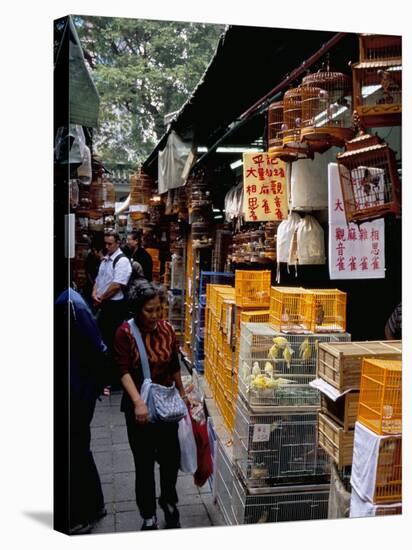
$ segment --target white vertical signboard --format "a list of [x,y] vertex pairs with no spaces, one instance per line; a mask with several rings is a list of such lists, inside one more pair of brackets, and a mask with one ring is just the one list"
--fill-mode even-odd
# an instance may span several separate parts
[[329,267],[330,279],[372,279],[385,277],[385,264],[384,239],[385,223],[383,218],[361,224],[347,223],[344,210],[343,199],[339,180],[338,165],[331,162],[328,166],[329,205]]

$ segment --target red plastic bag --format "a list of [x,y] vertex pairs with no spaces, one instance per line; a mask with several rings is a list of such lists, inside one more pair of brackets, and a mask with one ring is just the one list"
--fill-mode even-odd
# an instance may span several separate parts
[[196,485],[200,487],[204,485],[213,472],[213,467],[206,422],[202,423],[197,423],[191,416],[193,432],[197,449],[197,458],[198,468],[194,475],[194,481]]

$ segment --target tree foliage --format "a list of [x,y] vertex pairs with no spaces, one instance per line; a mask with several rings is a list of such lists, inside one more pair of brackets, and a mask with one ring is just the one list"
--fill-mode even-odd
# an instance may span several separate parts
[[193,91],[211,59],[220,36],[225,28],[221,25],[115,18],[76,16],[74,20],[83,49],[95,83],[101,98],[100,115],[100,124],[95,136],[95,142],[101,156],[108,162],[140,162],[147,157],[165,130],[164,116],[180,108]]

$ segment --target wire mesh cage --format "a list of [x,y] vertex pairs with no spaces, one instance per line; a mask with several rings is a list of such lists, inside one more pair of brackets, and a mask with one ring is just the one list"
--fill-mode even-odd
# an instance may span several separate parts
[[303,321],[302,296],[309,291],[299,287],[271,287],[270,308],[270,323],[277,331],[289,333],[301,333],[305,331],[303,327]]
[[241,329],[238,377],[238,391],[244,401],[255,411],[259,411],[277,407],[288,408],[312,408],[317,409],[320,405],[320,399],[319,392],[308,384],[315,378],[318,348],[320,343],[327,342],[350,341],[350,335],[346,333],[296,335],[285,335],[277,332],[266,323],[242,323]]
[[303,327],[311,332],[320,333],[341,332],[345,332],[346,328],[346,293],[335,289],[311,289],[302,297],[303,305]]
[[233,437],[233,452],[234,460],[243,478],[249,486],[271,485],[287,481],[304,481],[319,476],[328,476],[330,469],[329,458],[323,450],[317,444],[317,412],[298,411],[279,413],[253,413],[239,398],[236,403],[235,418],[235,425]]
[[359,36],[360,62],[352,65],[353,73],[353,108],[359,116],[364,126],[371,127],[401,125],[402,101],[402,53],[401,36],[368,35],[364,34]]
[[266,270],[259,271],[237,270],[235,272],[235,281],[236,305],[242,307],[259,308],[257,307],[269,308],[270,296],[271,272],[272,271]]
[[233,483],[232,507],[236,525],[305,520],[326,519],[328,515],[329,484],[310,485],[287,487],[289,486],[260,488],[251,489],[246,487],[241,480],[235,477]]
[[377,434],[396,434],[402,432],[402,365],[401,361],[364,358],[362,367],[361,384],[359,400],[358,416],[357,420]]
[[347,143],[347,151],[337,155],[340,183],[343,197],[345,213],[348,222],[363,222],[378,218],[388,214],[399,214],[401,201],[400,194],[400,185],[396,165],[395,153],[377,136],[372,136],[364,134]]
[[235,525],[235,520],[232,505],[232,498],[234,475],[234,470],[231,458],[231,449],[225,448],[220,439],[216,439],[216,446],[214,466],[213,470],[215,478],[214,483],[214,495],[217,503],[221,511],[227,525]]
[[343,146],[345,141],[354,137],[354,131],[352,127],[352,117],[351,106],[352,102],[351,91],[352,82],[350,77],[341,73],[327,70],[311,74],[303,78],[302,83],[304,90],[302,94],[302,119],[301,138],[305,141],[309,141],[312,148],[316,145],[316,151],[323,144],[324,149],[333,146]]

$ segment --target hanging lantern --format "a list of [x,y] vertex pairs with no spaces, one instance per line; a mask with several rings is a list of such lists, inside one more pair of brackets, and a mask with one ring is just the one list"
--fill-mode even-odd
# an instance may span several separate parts
[[341,73],[326,70],[311,74],[303,78],[302,83],[303,90],[302,95],[302,125],[301,134],[302,140],[309,142],[310,147],[319,152],[333,146],[343,147],[346,141],[354,138],[354,131],[352,127],[351,110],[351,78]]
[[401,125],[402,101],[402,59],[401,36],[367,35],[360,35],[359,39],[360,57],[360,62],[352,66],[353,72],[353,107],[360,117],[363,126],[370,127]]
[[363,222],[372,220],[391,213],[397,215],[400,211],[400,185],[396,168],[395,154],[383,140],[378,137],[364,134],[346,143],[346,152],[337,155],[339,174],[347,222]]

